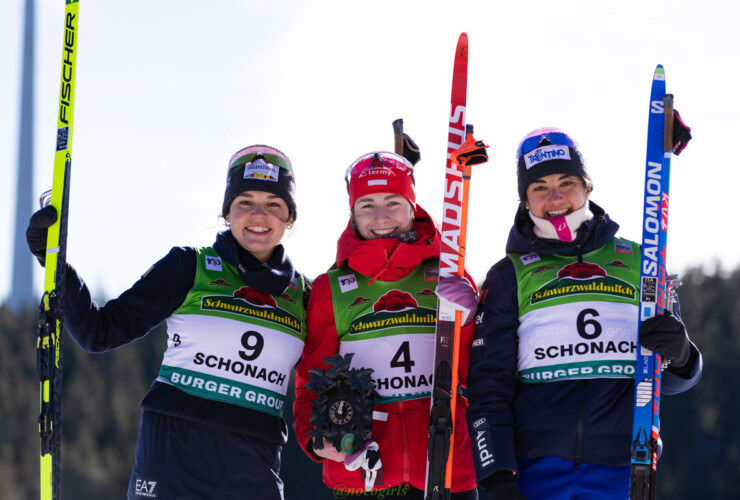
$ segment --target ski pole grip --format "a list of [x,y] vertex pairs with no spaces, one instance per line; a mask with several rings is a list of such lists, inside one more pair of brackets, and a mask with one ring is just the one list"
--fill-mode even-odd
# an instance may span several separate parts
[[50,205],[51,204],[52,190],[50,189],[45,191],[41,194],[39,198],[39,202],[40,208],[43,208]]
[[394,150],[396,154],[403,156],[403,149],[404,151],[403,142],[403,118],[395,119],[392,124],[394,133]]
[[663,97],[665,126],[664,124],[664,152],[671,152],[673,149],[673,141],[674,119],[673,98],[673,94],[665,94]]
[[484,163],[488,161],[488,155],[486,150],[489,146],[482,140],[476,140],[473,136],[472,130],[473,126],[469,124],[466,125],[467,133],[465,141],[460,147],[452,152],[450,156],[450,161],[463,167],[463,178],[470,178],[470,167],[476,165]]

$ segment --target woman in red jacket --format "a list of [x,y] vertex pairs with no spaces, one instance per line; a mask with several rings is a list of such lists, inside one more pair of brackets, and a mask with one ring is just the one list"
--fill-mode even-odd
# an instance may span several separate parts
[[[413,166],[401,156],[380,151],[362,156],[346,171],[351,212],[349,224],[338,240],[336,261],[332,269],[315,280],[307,311],[308,334],[302,358],[296,369],[296,395],[294,425],[298,441],[313,460],[323,461],[323,481],[338,494],[376,498],[380,495],[422,499],[426,476],[429,414],[433,366],[437,294],[453,299],[462,310],[475,310],[476,291],[466,278],[446,278],[437,290],[441,232],[427,213],[415,202]],[[316,447],[308,431],[314,393],[304,388],[309,378],[309,369],[325,368],[324,359],[337,353],[353,353],[352,368],[372,368],[377,394],[373,413],[372,440],[378,444],[383,470],[369,493],[359,470],[349,471],[344,464],[345,452],[339,452],[327,441]],[[470,442],[464,417],[467,401],[459,396],[456,412],[451,497],[457,500],[477,498]],[[468,324],[462,328],[459,375],[463,385],[467,371],[468,352],[474,335],[474,325]],[[472,318],[472,314],[464,314],[463,323]]]

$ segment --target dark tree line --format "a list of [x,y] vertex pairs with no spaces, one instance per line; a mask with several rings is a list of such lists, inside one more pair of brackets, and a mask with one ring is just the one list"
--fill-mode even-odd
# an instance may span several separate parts
[[[689,270],[683,277],[684,284],[679,291],[683,318],[695,343],[700,347],[704,357],[704,375],[698,386],[685,394],[662,398],[662,432],[664,451],[658,470],[657,498],[677,500],[700,498],[718,500],[740,499],[740,393],[740,268],[728,275],[717,272],[708,275],[699,270]],[[156,375],[166,343],[164,329],[160,326],[143,339],[109,353],[94,355],[85,354],[68,336],[64,348],[62,497],[79,499],[122,498],[128,484],[141,412],[137,405]],[[39,441],[37,433],[39,390],[36,374],[36,312],[33,308],[16,314],[3,304],[0,309],[0,497],[7,500],[39,498]],[[295,442],[292,434],[283,454],[282,474],[287,499],[333,498],[331,493],[321,485],[321,469],[306,457]],[[292,403],[286,405],[288,420]]]
[[703,375],[698,385],[690,391],[661,399],[661,432],[664,443],[663,458],[659,463],[657,483],[661,498],[684,499],[709,499],[720,500],[740,498],[740,393],[740,267],[728,276],[706,275],[696,270],[687,273],[679,293],[682,306],[682,316],[692,339],[702,351],[704,363]]

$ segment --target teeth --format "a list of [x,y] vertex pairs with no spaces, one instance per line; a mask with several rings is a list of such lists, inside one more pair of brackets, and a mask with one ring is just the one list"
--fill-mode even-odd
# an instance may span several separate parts
[[567,213],[568,211],[568,209],[562,209],[564,210],[552,211],[548,212],[548,215],[553,216],[563,215]]
[[391,229],[376,229],[372,230],[373,233],[379,235],[386,235],[391,233],[392,231],[393,233],[394,228],[389,228]]
[[261,233],[268,232],[270,228],[259,226],[250,226],[246,229],[252,232]]

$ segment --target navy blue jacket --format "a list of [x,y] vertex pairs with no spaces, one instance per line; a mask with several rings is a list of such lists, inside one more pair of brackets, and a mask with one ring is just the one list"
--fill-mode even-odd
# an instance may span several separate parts
[[[518,331],[519,323],[515,268],[507,256],[491,268],[481,289],[481,299],[476,318],[476,338],[471,349],[467,381],[470,405],[466,415],[473,443],[473,451],[477,477],[480,482],[499,470],[517,471],[515,456],[537,457],[556,456],[573,462],[614,466],[629,465],[633,414],[634,380],[601,378],[532,384],[519,383],[517,377]],[[523,208],[518,212],[507,243],[507,252],[553,254],[572,256],[580,255],[602,248],[615,236],[619,226],[609,218],[601,208],[590,201],[590,208],[594,216],[580,227],[576,239],[570,243],[535,237],[532,220]],[[698,382],[702,368],[701,354],[692,343],[691,361],[681,373],[665,370],[662,380],[662,394],[673,394],[687,390]]]
[[[71,266],[67,267],[65,285],[64,323],[67,331],[79,346],[87,352],[104,352],[119,347],[144,336],[180,307],[194,283],[196,272],[196,251],[190,247],[173,247],[168,254],[152,266],[136,283],[117,298],[109,301],[102,307],[94,302],[85,283]],[[155,381],[139,405],[143,410],[152,411],[251,436],[273,443],[284,443],[287,437],[287,428],[283,419],[243,407],[192,396],[165,383]],[[282,246],[278,245],[269,262],[262,264],[240,247],[228,230],[218,235],[214,247],[223,259],[235,265],[245,282],[261,291],[279,295],[297,274]]]

